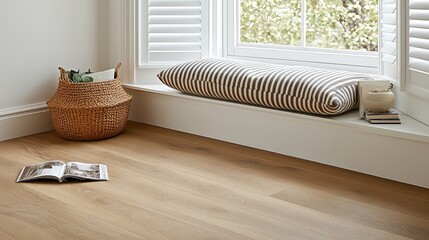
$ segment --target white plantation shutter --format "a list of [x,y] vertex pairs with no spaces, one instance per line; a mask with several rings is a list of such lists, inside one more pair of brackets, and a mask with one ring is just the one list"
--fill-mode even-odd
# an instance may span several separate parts
[[400,61],[401,91],[395,90],[396,108],[406,114],[424,123],[429,125],[429,0],[401,0],[401,34],[401,44],[400,53],[404,56],[398,59]]
[[169,65],[191,60],[200,59],[208,56],[208,16],[208,0],[142,0],[140,9],[141,13],[141,30],[140,63],[141,66],[154,66]]
[[397,4],[396,0],[382,0],[381,11],[382,9],[381,18],[381,24],[382,44],[381,48],[382,60],[388,63],[393,64],[396,62],[397,58]]
[[380,58],[380,73],[385,76],[396,82],[399,82],[398,71],[398,29],[398,4],[397,0],[380,0],[380,52],[379,50]]
[[410,88],[421,93],[429,94],[429,0],[410,0],[409,3],[408,40],[409,44],[408,55],[409,53],[408,66],[409,67],[407,88]]

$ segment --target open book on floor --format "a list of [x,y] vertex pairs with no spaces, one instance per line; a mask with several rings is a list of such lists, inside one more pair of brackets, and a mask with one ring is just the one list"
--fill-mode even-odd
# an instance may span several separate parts
[[73,178],[83,180],[109,180],[108,175],[107,166],[103,164],[92,164],[77,162],[71,162],[65,163],[61,161],[57,160],[49,161],[30,166],[23,167],[16,181],[16,182],[20,182],[33,180],[38,179],[55,179],[62,183],[66,178]]

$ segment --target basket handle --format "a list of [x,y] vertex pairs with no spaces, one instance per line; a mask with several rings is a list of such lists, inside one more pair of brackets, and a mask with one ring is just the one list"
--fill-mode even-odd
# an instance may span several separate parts
[[59,67],[60,72],[60,76],[59,81],[65,83],[70,84],[70,81],[67,73],[65,69],[61,67]]
[[120,70],[119,72],[121,65],[122,67],[122,63],[120,61],[115,69],[115,72],[114,79],[120,78],[119,76]]

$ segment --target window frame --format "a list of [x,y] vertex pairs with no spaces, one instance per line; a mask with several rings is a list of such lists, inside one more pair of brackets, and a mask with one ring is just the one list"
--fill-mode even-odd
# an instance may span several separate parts
[[[240,43],[240,32],[239,28],[240,16],[239,0],[223,0],[224,22],[224,57],[233,58],[243,58],[251,60],[261,60],[274,61],[287,64],[294,63],[298,64],[350,70],[375,74],[379,73],[379,52],[368,52],[348,50],[340,50],[323,48],[305,47],[305,37],[301,37],[302,41],[301,46],[285,46],[266,44]],[[305,16],[301,20],[301,24],[303,31],[301,31],[301,36],[305,35]],[[301,0],[302,3],[305,7],[306,0]],[[306,10],[304,7],[301,10],[304,14]]]

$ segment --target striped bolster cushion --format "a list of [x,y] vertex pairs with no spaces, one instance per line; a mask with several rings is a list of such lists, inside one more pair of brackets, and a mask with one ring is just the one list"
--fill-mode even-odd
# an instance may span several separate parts
[[357,84],[359,80],[366,80],[371,79],[368,75],[332,70],[298,66],[286,66],[221,59],[203,59],[177,65],[163,71],[158,74],[159,79],[165,84],[173,88],[187,93],[201,96],[245,103],[279,109],[289,110],[322,115],[336,115],[358,107]]

